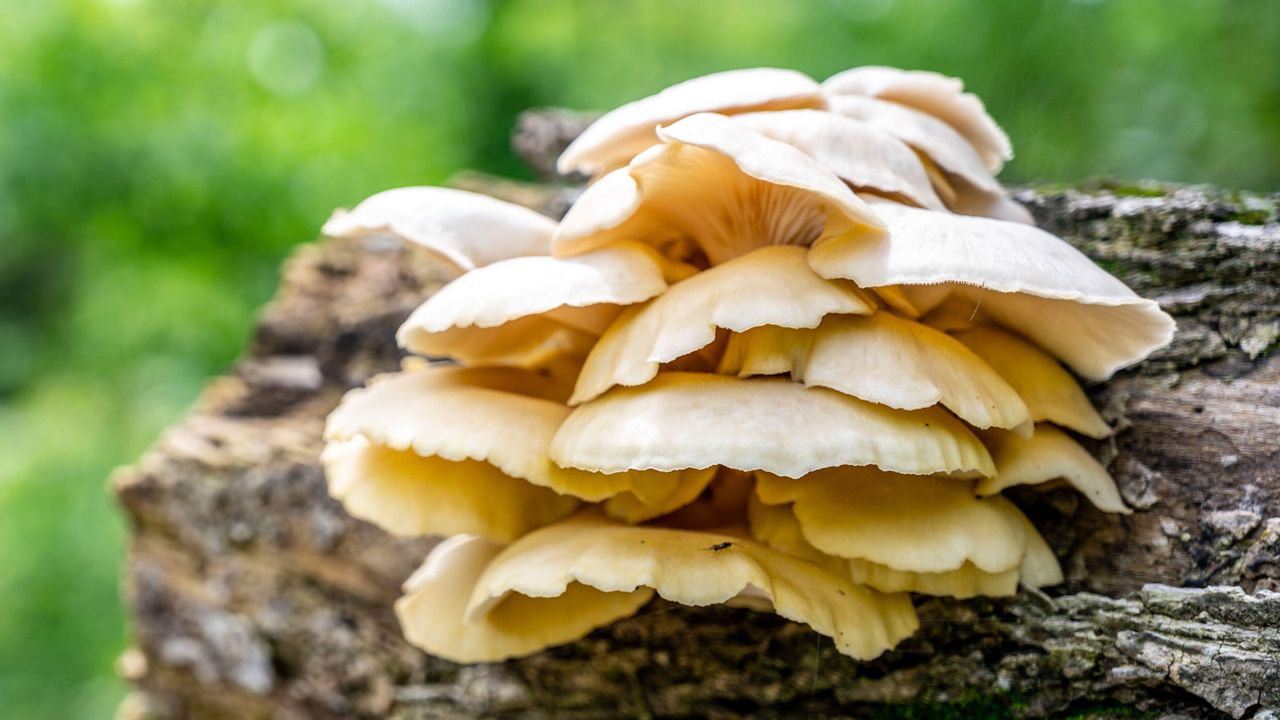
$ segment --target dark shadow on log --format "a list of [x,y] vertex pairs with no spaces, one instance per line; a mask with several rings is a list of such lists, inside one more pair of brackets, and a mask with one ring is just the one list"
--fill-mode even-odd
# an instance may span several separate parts
[[[1029,593],[1003,601],[919,600],[923,632],[874,663],[858,663],[836,654],[829,641],[776,617],[727,608],[689,609],[656,602],[638,616],[532,658],[489,666],[461,667],[425,656],[403,643],[390,609],[400,583],[421,560],[430,542],[397,540],[348,516],[327,496],[317,459],[323,418],[345,390],[397,365],[394,328],[442,279],[433,267],[392,242],[323,242],[301,248],[286,266],[282,288],[263,316],[251,347],[231,374],[212,383],[195,410],[114,483],[133,530],[126,574],[137,645],[120,660],[121,671],[138,687],[121,712],[126,718],[553,717],[924,717],[1105,716],[1270,717],[1280,698],[1280,491],[1280,235],[1276,199],[1198,189],[1101,185],[1089,188],[1017,193],[1040,221],[1176,316],[1180,332],[1171,348],[1091,392],[1118,433],[1094,449],[1111,466],[1133,516],[1103,516],[1067,490],[1016,495],[1062,556],[1069,583],[1051,594]],[[583,124],[574,115],[540,113],[523,118],[514,144],[553,183],[552,157]],[[457,183],[557,213],[574,197],[570,186],[531,186],[466,174]]]

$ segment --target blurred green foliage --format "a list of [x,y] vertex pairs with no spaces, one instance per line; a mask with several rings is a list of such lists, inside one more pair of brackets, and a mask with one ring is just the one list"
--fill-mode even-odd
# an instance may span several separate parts
[[7,718],[107,718],[121,691],[110,665],[125,643],[125,621],[117,589],[123,530],[103,482],[112,467],[135,458],[165,424],[178,418],[205,380],[234,360],[289,248],[312,238],[330,210],[391,186],[440,182],[461,166],[520,176],[525,172],[508,150],[507,135],[517,111],[538,104],[603,109],[699,73],[751,65],[791,66],[821,78],[852,65],[873,63],[934,69],[964,77],[1011,133],[1020,155],[1006,170],[1006,181],[1070,181],[1106,174],[1275,190],[1280,178],[1280,7],[1270,0],[1115,0],[1111,1],[943,0],[694,1],[480,0],[262,0],[242,3],[207,0],[0,0],[0,696]]

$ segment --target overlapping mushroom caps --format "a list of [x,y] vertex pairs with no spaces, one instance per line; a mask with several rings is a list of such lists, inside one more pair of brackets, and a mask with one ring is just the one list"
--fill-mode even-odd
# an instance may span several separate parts
[[1066,483],[1104,512],[1128,512],[1107,471],[1069,433],[1101,438],[1111,432],[1070,372],[1100,380],[1168,342],[1173,321],[1060,239],[1033,227],[992,177],[1011,153],[1007,139],[979,102],[952,78],[883,68],[859,68],[818,83],[795,72],[769,69],[734,71],[689,81],[605,115],[565,151],[560,166],[595,178],[559,225],[495,200],[440,189],[412,188],[381,193],[329,222],[326,234],[396,236],[435,255],[460,275],[410,315],[397,336],[407,351],[430,357],[351,392],[329,419],[324,459],[331,491],[352,513],[400,534],[449,535],[408,583],[397,610],[408,639],[431,653],[461,662],[493,661],[532,653],[636,612],[656,595],[686,605],[738,602],[808,624],[853,658],[873,658],[915,631],[909,592],[960,597],[1003,594],[1062,582],[1051,546],[1003,492],[1007,487]]

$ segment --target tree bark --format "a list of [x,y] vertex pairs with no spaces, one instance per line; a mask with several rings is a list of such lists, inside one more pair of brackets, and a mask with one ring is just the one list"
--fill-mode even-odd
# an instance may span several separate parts
[[[656,601],[638,615],[569,645],[507,663],[464,667],[426,656],[402,641],[391,608],[401,583],[422,559],[432,542],[399,540],[350,517],[328,496],[317,460],[324,417],[347,389],[397,365],[394,328],[444,280],[437,267],[392,242],[321,241],[297,250],[246,354],[229,374],[212,382],[193,412],[114,482],[133,529],[125,573],[136,643],[120,660],[120,670],[136,687],[121,710],[127,718],[552,717],[922,717],[948,708],[959,716],[1103,716],[1115,712],[1168,717],[1273,717],[1280,704],[1280,469],[1280,234],[1276,198],[1224,193],[1208,189],[1100,184],[1085,188],[1016,192],[1038,220],[1177,317],[1175,343],[1143,364],[1089,390],[1118,433],[1092,446],[1112,470],[1133,516],[1104,516],[1068,490],[1014,494],[1062,557],[1067,585],[1003,600],[918,600],[922,632],[878,660],[863,664],[838,655],[827,639],[773,616],[724,607],[690,609]],[[583,124],[581,115],[534,113],[522,119],[515,146],[547,180],[560,183],[550,160]],[[456,182],[557,214],[574,195],[571,185],[529,185],[466,174]]]

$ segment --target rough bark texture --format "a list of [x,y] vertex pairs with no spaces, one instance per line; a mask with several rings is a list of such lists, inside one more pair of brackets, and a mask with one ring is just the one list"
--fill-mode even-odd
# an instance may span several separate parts
[[[323,418],[346,389],[396,365],[395,326],[443,280],[435,268],[392,242],[322,242],[301,248],[286,266],[282,288],[263,316],[251,347],[229,375],[214,382],[188,418],[167,432],[144,458],[114,481],[134,529],[125,573],[137,641],[119,665],[137,689],[121,711],[128,718],[549,717],[926,717],[1080,716],[1271,717],[1280,704],[1280,464],[1280,239],[1276,197],[1230,195],[1205,189],[1113,186],[1017,193],[1041,222],[1177,316],[1180,333],[1171,348],[1091,392],[1119,432],[1097,446],[1136,513],[1127,517],[1104,516],[1066,490],[1015,495],[1059,551],[1069,578],[1065,587],[998,601],[919,600],[923,631],[871,664],[851,661],[806,628],[737,608],[689,609],[656,602],[634,618],[526,660],[465,668],[423,655],[402,642],[391,609],[399,584],[421,560],[430,543],[398,540],[349,517],[327,496],[317,459]],[[547,179],[555,179],[549,160],[581,126],[580,116],[542,113],[523,118],[515,145]],[[457,182],[552,212],[563,211],[572,189],[524,185],[471,175]]]

